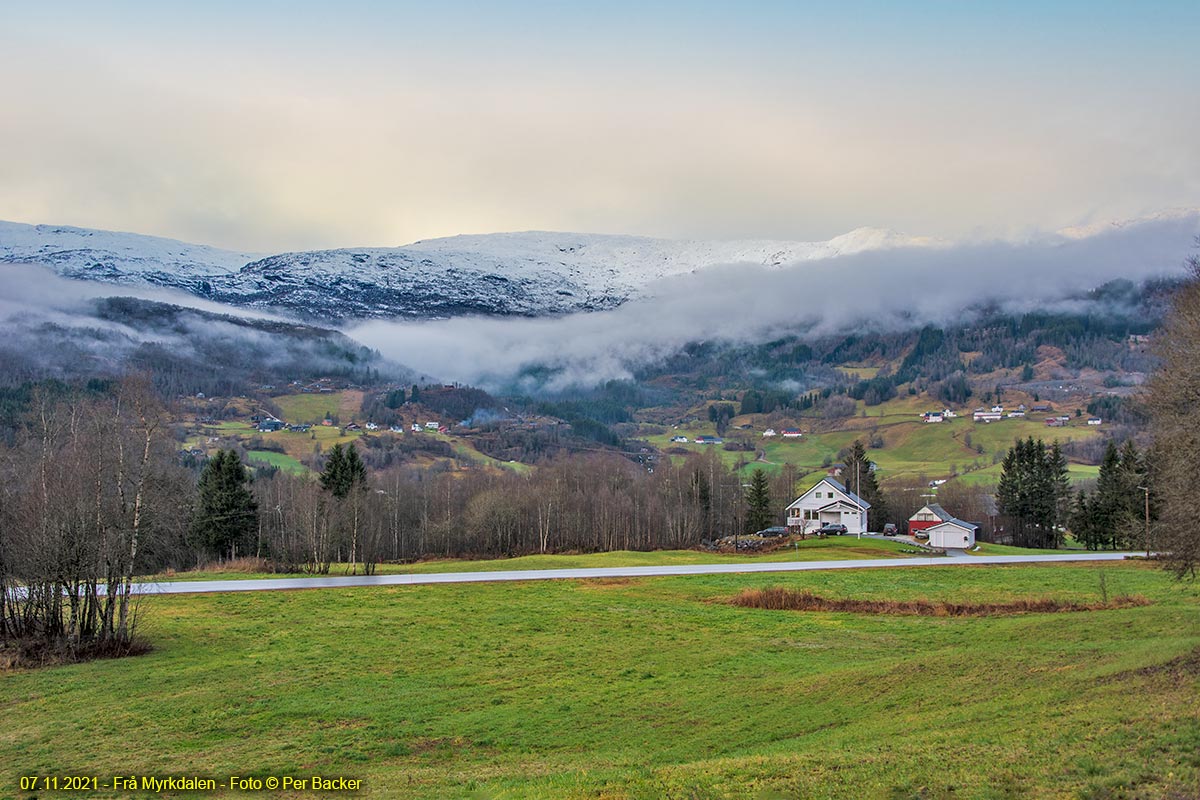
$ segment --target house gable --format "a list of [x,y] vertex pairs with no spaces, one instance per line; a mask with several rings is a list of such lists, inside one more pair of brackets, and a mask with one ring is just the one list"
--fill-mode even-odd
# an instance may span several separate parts
[[856,510],[870,508],[870,504],[864,501],[837,481],[831,478],[825,477],[790,505],[787,509],[818,509],[838,501],[848,503]]

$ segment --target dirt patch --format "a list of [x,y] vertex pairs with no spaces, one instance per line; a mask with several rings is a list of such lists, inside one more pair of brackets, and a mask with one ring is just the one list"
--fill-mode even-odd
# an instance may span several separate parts
[[1103,610],[1150,605],[1146,598],[1138,596],[1125,596],[1113,598],[1107,603],[1076,603],[1049,598],[1025,599],[1000,603],[951,603],[939,601],[917,600],[906,601],[841,599],[825,598],[805,590],[795,590],[778,587],[769,587],[764,589],[746,589],[726,602],[737,606],[773,610],[839,612],[946,617],[973,617],[1010,615],[1028,613],[1048,613]]
[[1186,678],[1194,678],[1200,676],[1200,646],[1191,651],[1161,664],[1144,667],[1120,674],[1124,676],[1167,677],[1173,680],[1180,680]]

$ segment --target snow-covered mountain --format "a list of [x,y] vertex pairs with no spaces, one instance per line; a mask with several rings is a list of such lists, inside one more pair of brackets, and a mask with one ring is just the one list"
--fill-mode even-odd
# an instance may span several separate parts
[[678,241],[629,236],[536,232],[467,235],[418,242],[397,248],[359,248],[287,253],[264,257],[154,237],[68,227],[0,222],[0,263],[42,264],[67,278],[132,286],[152,286],[179,289],[208,300],[326,320],[396,317],[443,318],[467,314],[535,316],[612,308],[639,295],[652,281],[721,264],[748,263],[772,267],[870,250],[931,243],[885,230],[863,228],[825,242],[754,241]]
[[[0,222],[0,263],[41,264],[68,278],[114,284],[173,288],[207,300],[324,321],[396,318],[448,318],[466,315],[538,316],[610,309],[647,294],[656,280],[733,263],[778,269],[867,252],[950,248],[952,243],[865,227],[823,242],[760,240],[722,241],[681,241],[617,235],[535,232],[466,235],[423,241],[396,248],[355,248],[263,255],[233,252],[154,237],[68,227]],[[1133,260],[1142,252],[1152,226],[1200,230],[1200,210],[1190,209],[1117,224],[1068,229],[1038,238],[1038,246],[1053,248],[1094,236],[1113,237],[1111,245],[1127,247]]]

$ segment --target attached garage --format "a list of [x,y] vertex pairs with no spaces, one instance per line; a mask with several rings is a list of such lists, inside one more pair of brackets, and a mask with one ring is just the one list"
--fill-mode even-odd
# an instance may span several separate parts
[[948,520],[925,529],[929,536],[928,544],[933,548],[942,549],[969,549],[975,545],[978,526],[952,518]]

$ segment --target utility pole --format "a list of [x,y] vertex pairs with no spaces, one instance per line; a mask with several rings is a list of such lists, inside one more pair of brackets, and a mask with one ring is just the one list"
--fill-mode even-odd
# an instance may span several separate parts
[[1150,522],[1149,499],[1149,487],[1138,486],[1137,488],[1144,491],[1145,507],[1145,517],[1144,540],[1147,560],[1151,557],[1150,540]]
[[862,501],[861,496],[861,476],[860,471],[861,461],[855,458],[856,468],[856,493],[859,521],[858,540],[861,540],[862,530],[864,526]]

